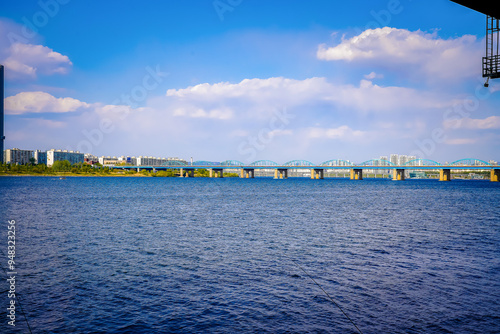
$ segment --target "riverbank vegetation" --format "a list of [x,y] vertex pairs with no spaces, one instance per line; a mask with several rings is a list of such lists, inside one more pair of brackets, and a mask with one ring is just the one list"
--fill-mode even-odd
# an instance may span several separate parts
[[[98,164],[92,165],[81,163],[71,165],[69,161],[66,160],[62,161],[56,161],[50,168],[44,164],[27,164],[23,165],[7,164],[0,164],[0,176],[121,176],[144,177],[180,177],[180,170],[175,169],[159,170],[155,171],[143,169],[139,172],[135,169],[115,169]],[[194,177],[209,177],[209,170],[205,169],[195,170]],[[224,177],[238,177],[238,173],[224,173]]]

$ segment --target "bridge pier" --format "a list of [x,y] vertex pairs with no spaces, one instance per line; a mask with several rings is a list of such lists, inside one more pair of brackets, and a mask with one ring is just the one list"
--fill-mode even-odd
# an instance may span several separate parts
[[274,179],[287,179],[288,177],[288,169],[275,169],[275,174]]
[[362,180],[363,178],[363,173],[362,169],[360,169],[354,168],[356,169],[351,169],[350,174],[350,179],[353,180]]
[[185,174],[184,173],[184,168],[180,168],[180,177],[194,177],[194,169],[186,169]]
[[405,179],[405,170],[403,169],[394,169],[393,172],[393,180],[398,181],[404,181]]
[[240,176],[240,178],[254,178],[254,169],[241,169]]
[[218,169],[212,168],[210,169],[209,170],[209,177],[212,178],[212,177],[219,178],[223,178],[223,169]]
[[450,181],[451,179],[451,170],[449,169],[441,169],[440,172],[440,176],[439,180],[442,181]]
[[311,169],[311,179],[324,179],[324,169]]
[[493,182],[500,182],[500,169],[492,169],[490,173],[490,180]]

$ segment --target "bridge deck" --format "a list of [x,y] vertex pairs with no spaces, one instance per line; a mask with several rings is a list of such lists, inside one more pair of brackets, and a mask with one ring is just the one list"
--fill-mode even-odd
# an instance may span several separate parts
[[312,170],[310,169],[331,170],[348,170],[352,169],[375,170],[393,170],[397,169],[410,170],[439,170],[443,169],[458,170],[485,170],[500,169],[500,166],[491,165],[487,166],[483,165],[467,165],[451,166],[447,165],[427,166],[366,166],[362,165],[346,166],[324,166],[320,165],[316,166],[294,166],[284,165],[262,166],[245,165],[239,166],[213,165],[211,166],[199,165],[181,165],[177,166],[110,166],[111,168],[124,169],[155,169],[159,170],[166,169],[186,169],[184,170],[193,169],[224,169],[228,170],[245,169],[286,169],[290,170],[303,169]]

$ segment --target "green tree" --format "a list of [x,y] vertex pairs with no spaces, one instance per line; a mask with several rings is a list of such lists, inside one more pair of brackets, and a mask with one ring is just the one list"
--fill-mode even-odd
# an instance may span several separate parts
[[209,177],[209,171],[206,169],[200,169],[195,171],[195,176],[202,177]]
[[163,170],[152,174],[152,176],[157,177],[174,177],[175,175],[173,171],[171,170]]
[[65,160],[61,161],[55,161],[53,165],[52,166],[52,170],[56,172],[66,172],[71,170],[71,164],[68,160]]

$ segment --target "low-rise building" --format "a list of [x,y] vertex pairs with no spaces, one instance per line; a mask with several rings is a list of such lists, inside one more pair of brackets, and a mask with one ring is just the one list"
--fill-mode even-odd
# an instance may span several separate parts
[[85,154],[84,155],[84,162],[88,164],[93,165],[99,162],[99,161],[98,157],[88,153],[87,153]]
[[102,156],[98,158],[99,162],[102,166],[106,166],[110,167],[115,166],[120,163],[119,159],[115,157],[107,156],[108,157]]

